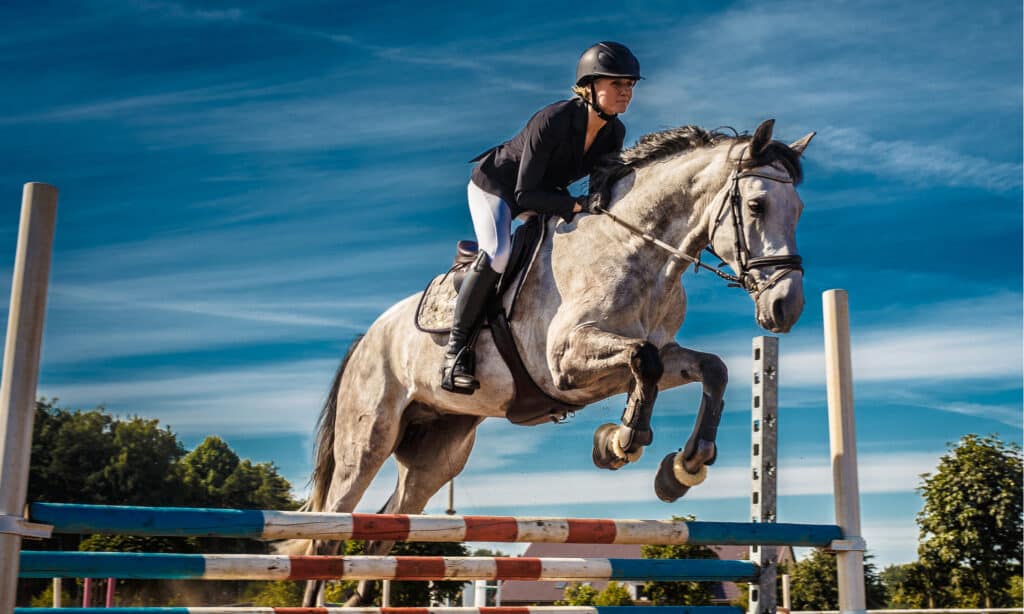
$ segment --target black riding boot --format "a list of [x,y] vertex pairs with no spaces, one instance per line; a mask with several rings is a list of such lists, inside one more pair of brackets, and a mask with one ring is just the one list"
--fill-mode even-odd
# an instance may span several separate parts
[[456,302],[453,322],[442,371],[442,388],[448,391],[465,394],[472,394],[480,386],[474,375],[475,371],[475,356],[470,344],[473,337],[482,321],[482,314],[488,300],[492,295],[500,274],[491,269],[489,255],[481,251],[464,279]]

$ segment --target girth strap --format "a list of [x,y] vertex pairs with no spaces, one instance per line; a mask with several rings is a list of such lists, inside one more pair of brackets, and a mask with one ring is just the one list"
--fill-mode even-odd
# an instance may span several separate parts
[[530,375],[523,363],[503,308],[498,304],[488,314],[489,326],[496,348],[511,372],[515,388],[514,399],[506,414],[508,420],[519,425],[534,425],[552,421],[557,422],[565,418],[567,414],[581,409],[584,405],[574,405],[552,398],[539,387]]

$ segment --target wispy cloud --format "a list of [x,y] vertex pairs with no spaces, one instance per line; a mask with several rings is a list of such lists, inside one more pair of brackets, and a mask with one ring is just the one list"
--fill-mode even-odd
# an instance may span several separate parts
[[169,18],[205,22],[237,22],[245,16],[244,12],[239,8],[211,9],[190,7],[183,3],[157,0],[134,0],[135,4],[140,10]]
[[[913,4],[869,3],[871,7],[788,0],[767,5],[748,1],[707,19],[683,25],[677,39],[686,41],[677,58],[661,57],[633,103],[644,128],[658,128],[682,123],[731,124],[749,131],[766,117],[778,117],[778,132],[796,137],[811,129],[821,132],[807,153],[816,161],[836,170],[852,170],[911,183],[977,187],[999,193],[1021,188],[1020,152],[990,145],[996,134],[976,132],[974,117],[987,111],[1009,117],[1021,104],[1020,80],[991,79],[992,72],[975,70],[982,63],[993,70],[1020,69],[1019,34],[1009,28],[1017,19],[1000,24],[984,15],[966,13],[966,7],[949,7],[925,15]],[[993,45],[963,45],[965,57],[951,58],[949,41],[982,37]],[[943,130],[929,130],[920,120],[922,108],[948,119]],[[930,36],[906,38],[908,20]],[[1003,37],[992,30],[1000,27]]]
[[[216,432],[263,434],[287,432],[304,434],[311,431],[337,365],[337,360],[312,360],[281,364],[269,364],[232,369],[213,370],[182,376],[152,377],[113,382],[61,383],[41,386],[39,395],[59,398],[73,407],[91,407],[103,405],[116,414],[128,413],[157,418],[180,434]],[[145,407],[139,407],[139,399],[145,399]]]
[[[517,508],[572,504],[583,502],[594,504],[618,504],[654,502],[653,473],[646,469],[629,466],[612,473],[598,470],[487,474],[482,475],[473,470],[458,479],[460,497],[480,507]],[[918,486],[920,473],[934,471],[940,453],[908,453],[904,454],[861,455],[858,460],[860,489],[863,494],[896,493],[911,493]],[[831,471],[827,461],[812,462],[802,459],[798,465],[780,458],[779,496],[829,495],[833,493]],[[749,499],[749,467],[710,467],[707,481],[687,494],[687,500],[704,501],[722,499]],[[374,486],[367,496],[375,500],[385,498],[394,486],[388,482]],[[446,494],[440,493],[435,497],[438,501]]]
[[825,152],[817,154],[815,159],[825,165],[842,170],[893,175],[917,183],[978,187],[995,192],[1007,192],[1021,188],[1021,167],[1020,163],[999,163],[987,158],[975,156],[940,145],[916,143],[908,140],[888,140],[884,138],[873,138],[858,130],[851,128],[824,127],[821,132],[820,142]]
[[[856,318],[852,323],[852,343],[854,378],[857,383],[906,381],[940,381],[982,379],[1019,379],[1023,368],[1020,348],[1022,336],[1021,312],[1022,296],[1016,293],[1002,292],[990,296],[914,306],[902,306],[900,311],[874,316],[878,321],[872,325],[860,325]],[[824,352],[816,330],[813,335],[804,334],[787,341],[785,351],[780,354],[780,366],[787,386],[820,386],[824,376]],[[738,365],[751,364],[745,348],[742,354],[731,354],[726,363]]]

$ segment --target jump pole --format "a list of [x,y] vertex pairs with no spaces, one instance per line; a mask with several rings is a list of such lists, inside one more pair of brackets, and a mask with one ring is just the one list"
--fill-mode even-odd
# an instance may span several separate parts
[[749,561],[695,559],[614,559],[592,558],[355,556],[317,556],[194,554],[25,551],[21,553],[20,577],[28,578],[49,578],[56,577],[197,580],[306,580],[323,579],[429,581],[450,580],[490,580],[579,581],[583,580],[694,581],[708,582],[756,580],[760,569]]
[[396,607],[388,608],[366,607],[319,607],[313,608],[291,607],[244,607],[223,606],[219,607],[173,607],[157,608],[139,607],[95,608],[17,608],[15,614],[741,614],[741,609],[733,606],[525,606],[503,607]]
[[52,186],[41,183],[29,183],[24,185],[16,256],[14,265],[7,333],[0,390],[0,511],[0,614],[12,614],[15,604],[20,548],[23,537],[49,537],[49,531],[24,521],[23,510],[26,500],[35,405],[48,283],[56,218],[58,191]]
[[866,604],[863,560],[865,545],[861,532],[858,478],[856,450],[848,297],[845,290],[837,289],[823,292],[824,339],[830,443],[836,522],[843,532],[844,539],[833,543],[831,548],[836,554],[840,614],[866,614]]

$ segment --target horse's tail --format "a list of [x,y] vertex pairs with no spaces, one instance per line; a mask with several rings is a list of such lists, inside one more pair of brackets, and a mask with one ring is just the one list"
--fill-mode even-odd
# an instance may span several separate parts
[[311,487],[310,495],[299,511],[323,511],[335,467],[335,460],[333,452],[337,406],[337,399],[343,374],[363,335],[359,335],[352,343],[339,366],[318,420],[316,437],[314,445],[314,468],[310,479]]

